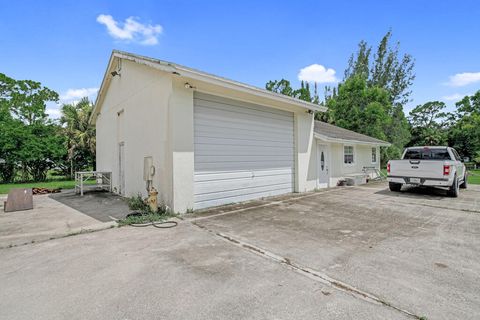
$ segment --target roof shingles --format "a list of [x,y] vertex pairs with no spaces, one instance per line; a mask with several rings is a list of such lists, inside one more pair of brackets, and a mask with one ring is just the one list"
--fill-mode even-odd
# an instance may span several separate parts
[[334,125],[319,121],[315,121],[314,128],[314,132],[320,135],[331,139],[352,141],[368,143],[389,145],[389,143],[375,138],[352,131]]

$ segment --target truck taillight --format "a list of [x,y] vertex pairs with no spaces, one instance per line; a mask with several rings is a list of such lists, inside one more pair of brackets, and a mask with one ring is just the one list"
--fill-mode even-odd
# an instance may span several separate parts
[[387,163],[387,173],[390,173],[390,163]]
[[443,175],[446,176],[450,175],[450,165],[444,165],[443,168]]

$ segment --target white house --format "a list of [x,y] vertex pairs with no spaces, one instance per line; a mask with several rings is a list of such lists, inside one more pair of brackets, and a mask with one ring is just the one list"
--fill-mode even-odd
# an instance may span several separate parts
[[313,111],[326,111],[324,107],[168,62],[118,51],[113,51],[97,97],[91,121],[96,124],[97,154],[97,171],[111,171],[113,187],[117,193],[128,196],[146,192],[144,169],[147,163],[147,173],[152,174],[152,184],[159,192],[159,198],[176,212],[180,212],[286,193],[307,191],[322,187],[335,186],[338,180],[350,174],[362,174],[363,167],[379,167],[380,159],[379,147],[390,145],[385,142],[314,120]]

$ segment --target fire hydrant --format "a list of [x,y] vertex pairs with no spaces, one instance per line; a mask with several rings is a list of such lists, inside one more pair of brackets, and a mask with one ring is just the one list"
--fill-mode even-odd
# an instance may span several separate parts
[[147,202],[150,208],[150,209],[153,213],[157,213],[158,209],[158,202],[157,198],[158,192],[154,187],[151,187],[148,194]]

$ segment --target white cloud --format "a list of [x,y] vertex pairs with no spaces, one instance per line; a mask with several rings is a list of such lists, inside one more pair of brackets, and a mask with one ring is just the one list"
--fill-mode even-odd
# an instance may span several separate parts
[[336,71],[330,68],[326,68],[322,65],[317,64],[313,64],[301,69],[298,75],[298,79],[301,81],[313,82],[322,83],[332,83],[338,81],[335,76]]
[[61,103],[71,103],[84,97],[87,97],[93,100],[93,98],[97,93],[99,89],[97,88],[80,88],[76,89],[68,89],[67,91],[60,95],[60,99]]
[[459,73],[454,75],[449,78],[449,82],[446,84],[453,87],[459,87],[468,85],[476,82],[480,82],[480,72],[466,72],[464,73]]
[[54,103],[54,102],[47,104],[46,112],[50,118],[55,119],[60,118],[61,114],[61,106],[64,104],[69,104],[76,105],[82,98],[87,97],[90,101],[94,101],[98,92],[99,88],[90,87],[92,88],[71,88],[60,94],[58,103]]
[[444,96],[442,98],[443,100],[448,101],[457,101],[461,100],[461,99],[470,94],[463,94],[455,93],[455,94]]
[[136,17],[129,17],[122,23],[118,22],[110,15],[101,14],[96,19],[98,23],[105,25],[110,35],[114,38],[119,40],[137,42],[143,45],[156,45],[158,42],[158,36],[162,33],[163,29],[161,25],[141,24]]
[[46,111],[47,115],[48,113],[49,118],[56,119],[60,118],[61,113],[59,108],[47,108]]

